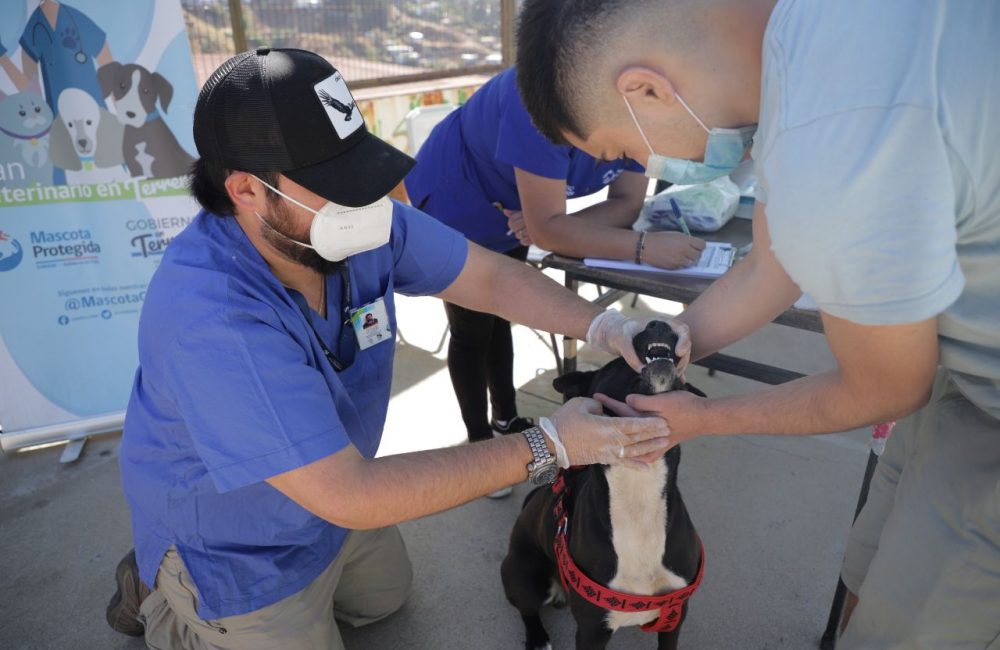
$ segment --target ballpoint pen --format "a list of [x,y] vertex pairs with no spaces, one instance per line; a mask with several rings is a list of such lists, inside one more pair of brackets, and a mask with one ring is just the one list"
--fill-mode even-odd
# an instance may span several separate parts
[[670,203],[673,211],[685,235],[691,236],[691,233],[675,199],[671,198]]
[[[505,209],[500,201],[496,201],[491,205],[503,214]],[[516,234],[510,228],[505,234],[509,236]]]

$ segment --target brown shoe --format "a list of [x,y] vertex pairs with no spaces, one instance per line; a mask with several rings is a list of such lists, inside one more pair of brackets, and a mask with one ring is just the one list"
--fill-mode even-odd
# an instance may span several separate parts
[[141,636],[145,633],[143,624],[138,618],[141,603],[152,592],[140,579],[134,549],[121,559],[117,567],[116,572],[117,591],[111,598],[106,611],[106,619],[111,628],[118,632],[132,636]]

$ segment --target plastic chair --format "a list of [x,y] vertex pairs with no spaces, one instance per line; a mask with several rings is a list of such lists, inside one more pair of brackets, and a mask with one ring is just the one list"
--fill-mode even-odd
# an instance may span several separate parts
[[421,145],[425,142],[433,128],[451,112],[458,107],[451,104],[437,104],[426,106],[419,106],[412,109],[403,119],[393,132],[393,136],[400,136],[405,135],[407,139],[407,153],[415,156]]

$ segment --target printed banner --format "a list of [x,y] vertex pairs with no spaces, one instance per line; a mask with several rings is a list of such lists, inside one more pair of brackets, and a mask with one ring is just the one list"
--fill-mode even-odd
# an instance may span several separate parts
[[72,0],[0,0],[0,331],[0,424],[5,434],[124,410],[137,364],[136,331],[147,284],[169,241],[192,219],[198,208],[187,195],[184,176],[195,155],[191,121],[197,92],[190,51],[179,0]]

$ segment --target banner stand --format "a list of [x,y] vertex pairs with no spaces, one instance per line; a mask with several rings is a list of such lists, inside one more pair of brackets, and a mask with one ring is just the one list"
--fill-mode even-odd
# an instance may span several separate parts
[[60,459],[60,463],[69,463],[78,459],[89,436],[121,431],[124,423],[124,412],[116,412],[74,421],[17,431],[0,433],[0,451],[6,454],[23,448],[65,441],[69,442]]
[[63,462],[78,459],[87,437],[121,430],[138,363],[137,328],[148,285],[170,242],[195,218],[199,208],[187,189],[187,176],[197,154],[191,121],[199,93],[181,0],[39,2],[35,0],[0,0],[0,289],[0,452],[65,443]]

